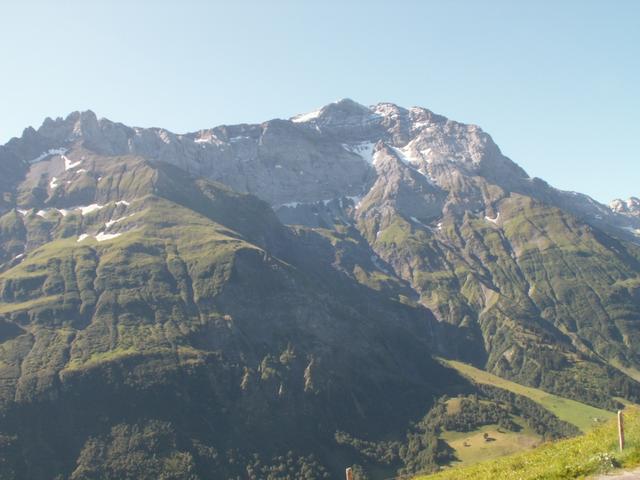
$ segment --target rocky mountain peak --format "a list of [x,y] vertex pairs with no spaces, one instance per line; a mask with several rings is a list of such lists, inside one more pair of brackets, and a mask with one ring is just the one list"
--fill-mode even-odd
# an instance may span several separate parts
[[68,141],[74,138],[80,137],[84,134],[94,131],[99,128],[97,116],[92,110],[85,111],[75,111],[71,113],[65,118],[59,117],[54,120],[49,117],[46,118],[41,126],[37,131],[38,135],[44,138],[61,142]]
[[[43,169],[34,165],[46,161],[62,166],[61,154],[72,163],[87,154],[76,149],[86,150],[99,155],[133,155],[175,165],[191,173],[221,182],[238,191],[255,194],[268,202],[290,222],[291,205],[307,204],[346,197],[363,197],[380,175],[388,180],[398,171],[410,170],[449,195],[448,209],[461,213],[468,209],[481,210],[511,192],[519,192],[556,204],[592,222],[625,227],[624,235],[639,227],[640,215],[632,213],[634,201],[619,201],[610,209],[584,196],[555,190],[546,183],[531,179],[525,171],[503,154],[489,135],[477,126],[456,122],[422,107],[404,108],[388,101],[367,107],[350,99],[343,99],[286,120],[277,119],[258,124],[223,125],[182,135],[160,128],[133,128],[98,117],[93,111],[73,112],[65,118],[46,119],[41,127],[26,129],[22,138],[12,140],[0,150],[0,159],[14,175],[22,178],[32,166],[33,188],[41,188],[36,173]],[[74,185],[52,166],[46,185],[49,194],[54,194],[51,185],[60,185],[59,192]],[[373,155],[385,147],[390,153],[386,157],[395,167],[390,169],[377,166]],[[11,207],[11,200],[1,210]],[[294,223],[305,223],[298,217]]]
[[383,118],[367,107],[349,99],[344,99],[331,103],[317,110],[296,116],[289,119],[294,123],[306,128],[325,134],[331,135],[344,141],[355,141],[369,139],[372,133],[379,135],[384,132]]
[[347,98],[345,98],[326,105],[316,110],[306,113],[294,116],[290,120],[295,123],[305,123],[309,122],[329,124],[339,122],[343,122],[345,118],[363,116],[367,116],[372,113],[367,107]]
[[640,199],[636,197],[631,197],[627,200],[617,199],[613,200],[609,205],[610,208],[613,212],[625,215],[640,217]]

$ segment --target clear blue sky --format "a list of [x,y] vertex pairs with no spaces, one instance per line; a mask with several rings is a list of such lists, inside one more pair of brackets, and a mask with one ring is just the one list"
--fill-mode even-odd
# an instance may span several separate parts
[[92,109],[100,116],[136,126],[161,126],[180,133],[227,123],[252,122],[295,115],[346,96],[365,104],[389,101],[405,106],[421,105],[460,121],[478,124],[492,135],[504,152],[531,173],[561,188],[581,191],[606,202],[613,198],[640,194],[640,1],[479,1],[475,0],[245,1],[20,0],[3,3],[0,9],[0,143],[20,134],[26,125],[39,126],[45,116],[63,116],[74,110]]

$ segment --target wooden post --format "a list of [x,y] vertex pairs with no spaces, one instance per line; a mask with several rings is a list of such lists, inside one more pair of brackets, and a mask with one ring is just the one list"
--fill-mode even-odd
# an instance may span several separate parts
[[618,422],[619,447],[620,451],[623,451],[624,447],[624,430],[623,419],[623,415],[622,411],[618,410],[618,416],[617,414]]
[[346,468],[346,480],[353,480],[353,471],[351,467],[347,467],[349,468]]

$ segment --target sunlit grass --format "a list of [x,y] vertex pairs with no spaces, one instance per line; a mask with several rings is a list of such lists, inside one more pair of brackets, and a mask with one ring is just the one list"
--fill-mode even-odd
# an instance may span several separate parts
[[584,432],[589,431],[601,421],[611,418],[615,415],[611,412],[545,392],[539,389],[521,385],[502,378],[464,363],[455,361],[446,361],[446,363],[474,381],[478,383],[492,385],[528,397],[553,413],[559,418],[576,426]]
[[626,447],[622,453],[618,451],[617,423],[614,419],[582,436],[571,439],[545,444],[533,450],[481,463],[468,467],[454,468],[430,475],[416,477],[416,480],[483,480],[487,479],[498,480],[552,480],[585,478],[590,475],[607,472],[619,467],[632,467],[640,464],[640,410],[634,406],[625,410]]

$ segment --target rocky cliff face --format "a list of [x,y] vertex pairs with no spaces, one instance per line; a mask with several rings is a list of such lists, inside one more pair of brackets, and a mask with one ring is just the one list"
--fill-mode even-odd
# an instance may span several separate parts
[[73,113],[65,119],[47,119],[37,131],[29,128],[20,139],[13,139],[3,148],[1,165],[20,164],[17,175],[26,167],[80,143],[88,150],[101,155],[138,155],[150,160],[171,163],[191,173],[221,182],[240,192],[252,193],[267,201],[275,208],[364,195],[377,177],[372,158],[377,143],[393,149],[400,160],[449,193],[446,210],[487,209],[495,199],[485,190],[482,180],[507,192],[518,192],[552,203],[600,227],[626,227],[638,224],[631,220],[581,194],[555,190],[540,179],[532,179],[516,164],[504,156],[489,136],[476,126],[457,123],[422,108],[405,109],[392,104],[379,104],[368,108],[346,99],[328,105],[317,111],[295,117],[290,120],[271,120],[258,125],[222,126],[193,133],[178,135],[159,128],[133,128],[104,119],[98,120],[93,112]]

